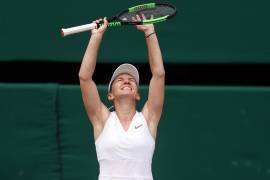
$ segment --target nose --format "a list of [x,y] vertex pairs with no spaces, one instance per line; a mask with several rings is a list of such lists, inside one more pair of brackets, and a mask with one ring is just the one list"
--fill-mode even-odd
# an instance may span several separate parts
[[124,82],[124,84],[130,84],[130,83],[129,79],[125,79]]

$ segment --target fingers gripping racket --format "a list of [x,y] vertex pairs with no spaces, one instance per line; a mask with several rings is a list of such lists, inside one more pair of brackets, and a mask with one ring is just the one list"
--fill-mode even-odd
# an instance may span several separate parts
[[[129,8],[123,11],[117,15],[112,17],[108,17],[108,27],[117,27],[125,25],[135,25],[152,24],[162,22],[167,20],[175,15],[177,11],[175,6],[171,5],[172,4],[156,3],[150,3],[146,4],[143,4]],[[86,24],[84,25],[67,28],[63,28],[61,29],[61,33],[63,37],[69,35],[82,32],[91,30],[95,28],[98,28],[104,24],[102,23],[92,23],[90,24]],[[135,19],[136,15],[140,16],[144,15],[145,18],[141,18],[141,20]]]

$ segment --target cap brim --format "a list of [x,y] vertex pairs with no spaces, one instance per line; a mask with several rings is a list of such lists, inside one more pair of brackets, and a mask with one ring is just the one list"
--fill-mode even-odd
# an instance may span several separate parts
[[111,78],[108,88],[108,92],[110,92],[111,88],[111,85],[114,80],[117,76],[121,74],[125,74],[125,73],[130,75],[134,78],[138,86],[139,84],[139,73],[136,67],[131,64],[125,63],[126,64],[122,64],[119,66],[117,68],[114,72]]

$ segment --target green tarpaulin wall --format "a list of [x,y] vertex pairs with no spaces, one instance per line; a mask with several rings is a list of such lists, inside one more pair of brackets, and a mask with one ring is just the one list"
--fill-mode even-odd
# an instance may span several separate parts
[[[153,162],[153,172],[155,180],[176,179],[195,180],[200,179],[217,180],[235,180],[244,179],[249,180],[270,179],[270,147],[269,143],[270,137],[270,117],[269,113],[270,101],[270,88],[232,87],[167,86],[164,110],[160,123]],[[98,164],[96,157],[91,125],[88,120],[82,102],[79,87],[75,85],[41,84],[0,84],[0,118],[1,122],[0,131],[1,144],[0,155],[0,179],[7,180],[54,180],[84,180],[97,179],[98,173]],[[110,105],[106,99],[107,86],[99,86],[100,93],[106,105]],[[148,90],[141,86],[142,101],[144,101]],[[140,110],[142,102],[137,106]]]
[[59,160],[58,141],[58,120],[56,112],[57,106],[57,84],[48,84],[44,85],[38,84],[0,84],[0,138],[1,142],[0,155],[0,180],[15,180],[19,179],[32,180],[58,180],[60,167]]
[[[156,28],[163,54],[166,63],[222,63],[226,62],[233,63],[270,63],[270,26],[269,21],[270,15],[269,10],[270,2],[266,0],[252,1],[254,0],[225,0],[221,1],[205,0],[172,0],[170,1],[165,1],[176,5],[178,12],[176,17],[165,23],[158,24]],[[123,0],[111,1],[91,1],[87,0],[69,1],[60,0],[56,1],[50,0],[45,1],[35,0],[30,0],[26,1],[5,1],[1,3],[0,12],[0,61],[21,61],[30,60],[34,61],[71,62],[80,62],[87,44],[90,33],[84,33],[62,38],[59,29],[89,23],[100,17],[115,15],[121,10],[131,6],[155,1],[146,1],[139,0],[135,2]],[[106,33],[100,52],[99,62],[104,63],[116,63],[128,61],[132,63],[145,63],[147,55],[144,43],[144,38],[142,33],[137,32],[134,27],[123,27],[119,28],[111,29]]]

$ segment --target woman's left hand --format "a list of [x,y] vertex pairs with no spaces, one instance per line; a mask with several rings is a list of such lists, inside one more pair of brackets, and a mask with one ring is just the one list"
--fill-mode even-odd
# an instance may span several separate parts
[[[147,34],[155,32],[155,29],[153,24],[146,24],[144,25],[136,25],[136,28],[141,31],[144,32],[145,35],[147,35]],[[133,21],[139,21],[146,20],[146,18],[144,14],[141,14],[141,18],[139,15],[136,15],[136,17],[132,17]],[[151,19],[153,18],[152,16]]]

